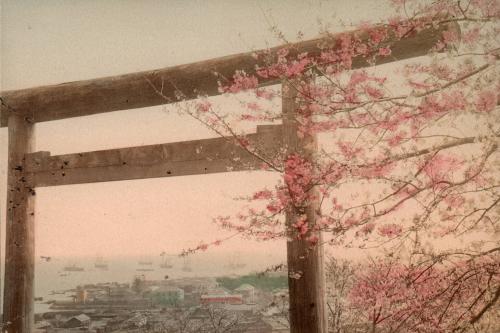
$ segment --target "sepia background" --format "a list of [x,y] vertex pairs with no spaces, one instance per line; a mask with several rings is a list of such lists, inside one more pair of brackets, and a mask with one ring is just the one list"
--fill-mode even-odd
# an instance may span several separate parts
[[[271,28],[278,27],[289,41],[296,41],[299,30],[307,38],[316,36],[325,26],[332,31],[346,30],[344,25],[366,20],[374,20],[383,15],[384,9],[375,1],[366,0],[346,1],[296,0],[270,1],[222,0],[182,1],[94,1],[88,0],[56,1],[33,1],[1,0],[1,90],[11,90],[114,75],[178,65],[281,44]],[[232,199],[266,186],[272,187],[280,175],[262,172],[239,172],[223,174],[102,183],[37,189],[36,255],[53,257],[51,264],[38,260],[35,279],[37,293],[42,295],[55,288],[71,287],[83,281],[54,280],[63,265],[90,265],[98,255],[114,261],[119,269],[111,273],[88,274],[77,278],[90,281],[115,279],[130,280],[128,272],[142,258],[160,259],[159,253],[178,254],[183,249],[195,246],[201,241],[211,241],[225,236],[212,221],[213,216],[235,213],[242,204]],[[36,124],[36,151],[50,151],[52,155],[214,137],[213,133],[189,117],[180,115],[173,106],[138,109]],[[233,238],[222,246],[196,256],[192,260],[199,263],[201,274],[216,274],[224,271],[224,263],[235,258],[247,265],[245,270],[262,270],[285,259],[285,241],[258,242]],[[3,127],[0,131],[0,197],[3,259],[7,155],[7,129]],[[214,101],[224,108],[239,107],[218,96]]]

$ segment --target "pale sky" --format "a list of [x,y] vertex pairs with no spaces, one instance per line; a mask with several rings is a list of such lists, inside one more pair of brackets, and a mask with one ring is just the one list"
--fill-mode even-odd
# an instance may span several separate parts
[[[211,0],[119,1],[107,0],[37,1],[1,0],[1,90],[9,90],[114,75],[187,63],[274,45],[278,43],[269,30],[269,24],[276,24],[292,41],[300,30],[308,37],[317,36],[319,29],[318,20],[333,22],[332,29],[340,29],[339,18],[348,23],[374,19],[383,14],[383,1],[363,0],[340,1],[304,0],[263,1]],[[211,216],[232,213],[238,208],[232,198],[274,183],[279,175],[243,172],[212,175],[41,188],[37,190],[36,245],[37,255],[93,255],[97,252],[107,255],[158,253],[163,250],[171,252],[217,238],[219,230],[211,223]],[[36,150],[51,151],[51,155],[204,138],[215,135],[189,118],[181,117],[161,107],[153,107],[36,124]],[[0,195],[3,229],[5,213],[7,131],[3,127],[0,131]],[[227,244],[226,251],[285,251],[284,243],[255,245],[246,241],[234,240]]]

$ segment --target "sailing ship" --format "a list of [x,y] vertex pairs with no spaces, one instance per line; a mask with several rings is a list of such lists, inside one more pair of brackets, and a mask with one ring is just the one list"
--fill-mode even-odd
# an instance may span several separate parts
[[65,266],[63,269],[63,271],[70,272],[79,272],[84,271],[84,268],[82,267],[77,266],[74,264],[70,264],[72,265]]
[[168,259],[168,255],[164,252],[163,251],[160,255],[162,258],[162,262],[160,264],[160,268],[163,268],[168,269],[173,268],[173,266]]
[[153,271],[155,270],[152,268],[137,268],[136,271],[144,272]]
[[187,272],[191,272],[192,270],[191,266],[190,261],[186,255],[184,258],[184,262],[182,267],[182,271]]
[[94,264],[94,267],[101,270],[108,270],[108,264],[104,261],[102,257],[97,257],[97,258]]

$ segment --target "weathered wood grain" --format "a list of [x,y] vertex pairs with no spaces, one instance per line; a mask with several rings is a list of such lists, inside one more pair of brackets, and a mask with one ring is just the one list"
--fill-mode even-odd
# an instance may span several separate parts
[[31,333],[34,327],[34,241],[34,214],[35,194],[32,181],[26,171],[25,154],[30,152],[34,144],[33,133],[33,125],[25,121],[23,117],[12,115],[8,121],[9,125],[8,168],[6,229],[5,278],[4,284],[3,325],[2,332],[11,333]]
[[[236,70],[243,70],[248,73],[254,73],[257,65],[264,65],[264,60],[255,59],[253,51],[194,63],[154,70],[115,76],[12,91],[1,92],[0,126],[6,126],[8,114],[14,112],[25,115],[33,122],[40,122],[136,108],[148,107],[178,101],[178,92],[182,93],[185,99],[192,99],[202,94],[210,96],[219,94],[218,85],[220,78],[213,74],[218,72],[222,77],[231,78]],[[449,27],[444,25],[437,29],[428,29],[394,43],[391,56],[378,59],[378,64],[424,55],[432,48],[441,37],[442,32]],[[306,52],[312,55],[318,55],[321,51],[321,46],[332,42],[337,36],[329,36],[277,47],[270,49],[271,55],[285,47],[289,49],[291,56]],[[369,66],[364,57],[358,57],[353,60],[353,69]],[[261,79],[261,85],[279,84],[276,79]],[[165,100],[152,88],[151,83],[163,92],[169,100]]]
[[[286,213],[286,222],[288,238],[287,245],[287,253],[289,297],[290,325],[290,333],[324,333],[328,332],[323,264],[323,249],[321,243],[321,233],[311,231],[299,238],[294,225],[302,214],[306,215],[311,230],[316,221],[317,210],[319,206],[315,199],[310,201],[307,207],[289,207]],[[288,155],[298,153],[304,158],[314,162],[317,145],[316,138],[311,136],[300,139],[297,133],[298,127],[296,115],[297,105],[296,101],[297,93],[291,84],[284,83],[282,88],[283,94],[282,108],[283,118],[283,144]],[[314,246],[306,239],[310,236],[316,236],[319,240],[318,245]],[[313,193],[316,189],[311,189],[311,198],[316,197]]]
[[259,154],[252,154],[236,144],[232,138],[214,138],[199,140],[133,147],[52,156],[47,152],[38,152],[27,155],[27,161],[26,172],[31,173],[36,187],[76,184],[180,176],[205,174],[258,169],[264,162],[255,155],[273,156],[277,154],[282,145],[281,125],[275,126],[259,126],[256,133],[250,134],[243,137],[250,142],[251,146],[257,148]]

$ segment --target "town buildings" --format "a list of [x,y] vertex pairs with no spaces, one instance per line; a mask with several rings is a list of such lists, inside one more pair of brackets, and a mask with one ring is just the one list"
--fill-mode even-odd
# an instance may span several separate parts
[[220,285],[216,278],[187,278],[172,280],[151,281],[137,278],[130,284],[106,283],[79,286],[75,289],[71,300],[52,302],[51,311],[37,316],[36,333],[92,332],[97,333],[141,332],[162,333],[209,333],[217,331],[216,325],[230,333],[283,333],[288,332],[287,308],[277,306],[279,299],[283,305],[288,304],[284,299],[288,296],[281,289],[271,290],[260,289],[248,283],[243,283],[232,290]]

